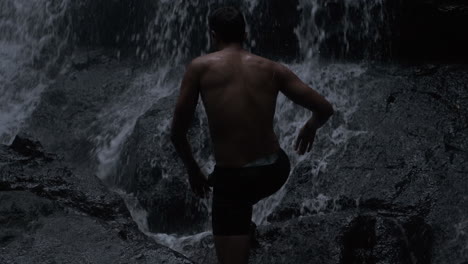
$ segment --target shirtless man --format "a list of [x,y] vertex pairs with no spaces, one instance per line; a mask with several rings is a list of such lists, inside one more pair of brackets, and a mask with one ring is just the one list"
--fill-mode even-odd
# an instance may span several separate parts
[[[205,198],[213,185],[212,222],[215,246],[219,262],[223,264],[240,263],[248,263],[250,244],[250,227],[253,204],[279,190],[289,176],[290,166],[288,157],[280,147],[273,128],[273,122],[277,96],[280,91],[294,102],[312,111],[312,115],[299,132],[295,145],[296,150],[300,155],[310,151],[317,131],[335,111],[326,99],[304,83],[285,66],[255,55],[243,49],[242,44],[246,37],[244,16],[236,9],[228,6],[214,11],[209,18],[209,23],[212,37],[219,51],[196,58],[187,67],[182,83],[172,123],[171,136],[172,141],[187,170],[191,187],[195,194]],[[187,135],[198,100],[200,94],[207,114],[216,163],[215,168],[208,181],[193,156]]]

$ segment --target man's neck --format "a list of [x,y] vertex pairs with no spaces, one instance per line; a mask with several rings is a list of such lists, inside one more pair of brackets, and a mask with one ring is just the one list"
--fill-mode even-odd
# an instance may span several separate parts
[[221,51],[239,51],[243,50],[243,47],[241,43],[219,43],[218,48]]

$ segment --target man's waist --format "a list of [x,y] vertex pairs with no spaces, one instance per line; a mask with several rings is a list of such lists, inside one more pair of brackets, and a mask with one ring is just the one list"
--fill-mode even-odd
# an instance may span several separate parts
[[243,166],[244,167],[252,167],[259,166],[270,165],[277,161],[277,160],[279,157],[279,155],[280,151],[277,151],[277,152],[261,157]]
[[216,163],[217,167],[224,167],[237,168],[267,165],[274,163],[277,159],[281,150],[280,146],[275,144],[268,148],[259,150],[253,147],[240,150],[232,148],[229,151],[225,149],[221,152],[222,151],[215,151]]

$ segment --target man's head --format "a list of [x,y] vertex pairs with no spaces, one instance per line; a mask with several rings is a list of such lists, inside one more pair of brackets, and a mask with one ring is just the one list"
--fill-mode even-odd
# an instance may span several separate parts
[[215,35],[217,39],[225,43],[230,43],[234,42],[241,43],[245,40],[246,33],[245,32],[245,26],[246,26],[243,14],[237,9],[233,7],[224,7],[216,10],[210,15],[209,20],[209,26],[211,30]]

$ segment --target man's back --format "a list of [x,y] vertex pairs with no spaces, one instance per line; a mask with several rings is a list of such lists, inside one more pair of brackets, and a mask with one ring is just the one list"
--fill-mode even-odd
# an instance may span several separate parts
[[[219,51],[193,60],[188,66],[183,78],[178,99],[175,108],[171,131],[171,140],[187,171],[190,185],[195,194],[205,198],[213,185],[212,223],[215,246],[219,262],[223,264],[247,264],[249,258],[252,210],[255,203],[279,190],[289,177],[290,165],[287,154],[280,147],[273,129],[273,120],[278,92],[281,92],[294,102],[312,111],[313,115],[300,130],[294,147],[300,155],[311,150],[316,132],[329,118],[333,113],[333,108],[327,100],[300,80],[295,74],[282,65],[251,54],[242,48],[242,44],[246,38],[245,21],[241,12],[234,7],[225,7],[216,10],[210,15],[209,22],[211,36]],[[194,157],[187,136],[200,95],[205,106],[215,153],[216,163],[209,182]]]
[[279,90],[275,75],[275,69],[276,63],[242,50],[236,49],[227,49],[222,51],[213,53],[196,59],[195,63],[201,67],[200,74],[200,92],[208,118],[211,136],[214,146],[216,161],[218,165],[233,167],[240,167],[258,158],[277,152],[279,148],[278,141],[273,129],[273,121],[277,97]]

